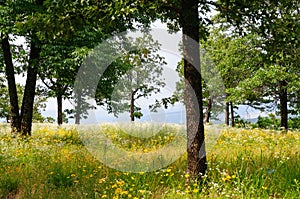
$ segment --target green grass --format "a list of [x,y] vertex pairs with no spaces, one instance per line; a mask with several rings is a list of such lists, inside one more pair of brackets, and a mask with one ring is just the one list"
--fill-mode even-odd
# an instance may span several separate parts
[[[186,184],[188,176],[185,172],[186,166],[186,153],[172,164],[156,171],[135,173],[123,172],[106,167],[93,156],[82,143],[77,130],[72,126],[64,126],[60,128],[52,125],[35,124],[32,137],[28,138],[11,137],[8,126],[3,124],[0,128],[0,198],[113,198],[223,198],[300,198],[300,132],[291,132],[283,133],[275,131],[255,129],[251,130],[225,128],[213,148],[214,140],[209,140],[208,163],[208,171],[201,184],[193,183]],[[111,139],[114,144],[127,150],[141,153],[155,151],[176,140],[176,136],[182,136],[182,130],[180,126],[174,125],[166,125],[161,127],[137,125],[134,129],[127,126],[117,127],[111,124],[106,124],[100,128],[104,134]],[[206,133],[208,139],[217,138],[213,128],[209,127]],[[149,138],[144,134],[149,133],[153,136]],[[129,128],[133,131],[128,135]],[[151,134],[155,130],[157,134]]]

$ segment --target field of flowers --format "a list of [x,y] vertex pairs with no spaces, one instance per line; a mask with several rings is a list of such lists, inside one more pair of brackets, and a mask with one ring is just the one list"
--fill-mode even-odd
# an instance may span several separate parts
[[[0,130],[0,198],[8,199],[17,198],[106,198],[110,199],[125,198],[139,199],[146,198],[232,198],[300,198],[300,132],[285,132],[255,129],[240,129],[224,128],[219,136],[214,134],[213,128],[207,128],[207,138],[212,139],[219,138],[215,141],[207,140],[208,154],[208,171],[201,183],[187,183],[189,176],[185,173],[186,163],[186,155],[184,154],[176,161],[162,169],[150,172],[123,172],[108,167],[99,161],[88,151],[74,126],[65,126],[59,127],[47,124],[35,124],[32,137],[26,138],[12,137],[9,132],[9,126],[1,123]],[[115,144],[127,150],[132,151],[146,152],[155,150],[175,140],[179,136],[183,136],[179,132],[180,126],[172,125],[165,125],[155,136],[138,138],[133,134],[128,135],[128,130],[125,125],[120,129],[111,124],[105,124],[102,130]],[[141,127],[134,129],[136,133],[151,132],[151,126],[146,129]]]

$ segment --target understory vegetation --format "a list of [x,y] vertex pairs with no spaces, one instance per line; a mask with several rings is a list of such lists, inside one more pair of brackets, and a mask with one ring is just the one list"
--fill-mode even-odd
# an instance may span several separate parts
[[[260,116],[258,117],[256,122],[254,123],[247,121],[238,117],[235,121],[236,125],[236,127],[247,128],[260,128],[264,129],[281,130],[285,130],[281,127],[280,122],[280,118],[276,117],[277,116],[271,113],[267,116],[261,117],[263,116]],[[299,131],[300,129],[300,117],[292,117],[288,119],[288,123],[289,129],[295,131]]]
[[[157,171],[132,173],[128,172],[123,172],[107,167],[90,154],[81,140],[76,126],[68,125],[60,127],[48,124],[34,124],[32,137],[11,137],[9,126],[2,124],[0,130],[0,198],[119,198],[238,198],[300,198],[300,133],[288,131],[283,133],[275,130],[245,129],[224,128],[221,130],[212,126],[206,126],[207,140],[207,147],[208,169],[200,184],[189,181],[189,176],[186,172],[186,153],[172,164]],[[180,125],[164,125],[156,135],[150,138],[137,138],[132,134],[128,135],[128,129],[125,125],[119,128],[112,124],[103,124],[101,130],[115,143],[127,150],[134,150],[146,153],[157,149],[174,140]],[[149,125],[147,131],[151,132],[151,124],[140,124],[133,130],[145,132],[145,125]]]

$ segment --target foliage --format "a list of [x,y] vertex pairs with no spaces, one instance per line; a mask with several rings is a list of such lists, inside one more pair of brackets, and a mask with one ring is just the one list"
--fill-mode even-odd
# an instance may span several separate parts
[[289,118],[289,127],[292,129],[300,129],[300,117],[291,117],[293,118]]
[[244,119],[242,119],[238,114],[235,118],[235,127],[238,128],[246,128],[248,129],[252,127],[252,126],[251,122],[247,121]]
[[[5,86],[3,85],[0,89],[0,95],[1,99],[0,100],[1,101],[0,106],[0,118],[5,118],[8,123],[10,119],[10,107],[8,90],[7,86]],[[35,98],[35,101],[33,109],[33,122],[44,122],[45,119],[40,112],[46,108],[46,104],[45,103],[47,99],[47,98],[41,95],[37,94]],[[19,84],[17,84],[19,106],[21,106],[23,93],[24,91],[24,86],[22,86]]]
[[[47,116],[49,117],[45,117],[44,123],[54,123],[55,121],[55,119],[51,117]],[[64,122],[67,123],[69,122]]]
[[2,85],[0,91],[0,101],[1,99],[0,108],[0,118],[5,118],[7,122],[9,122],[10,116],[10,110],[9,97],[7,87],[4,85]]
[[163,71],[163,67],[166,63],[163,57],[159,55],[159,51],[160,47],[157,41],[154,41],[151,35],[145,34],[141,37],[135,38],[128,38],[128,41],[125,42],[131,45],[134,50],[127,53],[123,55],[120,59],[121,65],[125,65],[123,67],[127,68],[126,72],[118,78],[118,82],[113,91],[111,100],[112,112],[116,115],[123,112],[129,112],[134,115],[131,115],[131,119],[138,118],[142,118],[141,108],[136,105],[136,101],[142,98],[147,98],[153,94],[156,94],[160,92],[160,88],[164,87],[165,83],[162,75]]
[[[263,53],[263,63],[255,73],[247,78],[243,84],[238,87],[249,87],[261,94],[263,97],[258,100],[258,103],[266,98],[270,100],[274,100],[276,105],[279,107],[281,116],[281,126],[287,129],[288,110],[288,102],[293,105],[300,94],[294,85],[298,84],[299,76],[299,35],[300,31],[299,26],[299,1],[291,0],[269,1],[251,1],[233,2],[218,0],[218,8],[221,17],[223,17],[222,21],[226,24],[230,24],[234,31],[244,34],[257,34],[261,44],[260,47]],[[294,112],[293,108],[297,107],[290,104],[289,108]]]
[[[263,117],[259,116],[258,119],[258,120],[255,124],[251,124],[251,127],[254,128],[272,129],[278,130],[282,129],[280,127],[280,118],[276,117],[277,116],[273,114],[269,114],[269,116]],[[299,130],[300,128],[300,117],[290,117],[288,121],[290,129],[295,130]]]
[[278,130],[280,127],[280,119],[276,118],[274,114],[271,114],[267,117],[263,117],[259,116],[258,119],[257,123],[256,124],[258,128],[270,129],[274,129]]

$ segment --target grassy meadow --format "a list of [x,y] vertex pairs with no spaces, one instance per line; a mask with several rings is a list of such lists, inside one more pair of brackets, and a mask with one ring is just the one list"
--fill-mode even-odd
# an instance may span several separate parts
[[[207,127],[208,170],[201,183],[187,183],[189,175],[185,173],[186,163],[186,154],[181,155],[179,159],[159,170],[148,172],[124,172],[107,167],[91,154],[84,145],[76,127],[71,125],[59,127],[49,124],[34,124],[32,137],[27,138],[11,137],[9,125],[1,124],[0,131],[0,198],[9,199],[18,198],[22,199],[41,198],[106,198],[110,199],[125,198],[139,199],[144,198],[154,199],[161,198],[284,198],[300,198],[300,132],[285,132],[256,129],[242,129],[224,128],[219,136],[214,134],[214,128]],[[141,134],[145,132],[151,133],[151,124],[146,127],[142,125],[127,129],[126,125],[121,128],[117,128],[111,124],[102,124],[101,130],[115,144],[129,151],[134,151],[142,154],[157,150],[174,141],[181,136],[182,127],[178,125],[164,125],[157,134],[150,137],[144,136],[137,138],[135,134],[127,131],[134,131]]]

